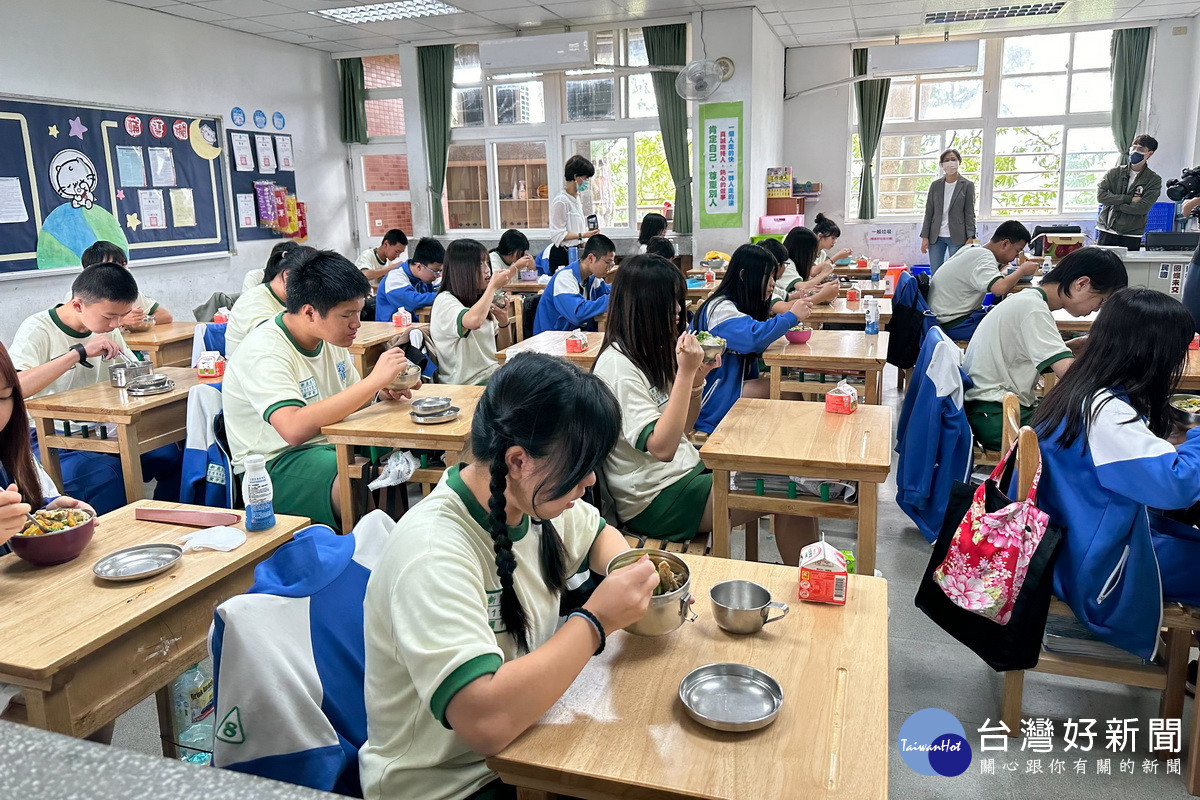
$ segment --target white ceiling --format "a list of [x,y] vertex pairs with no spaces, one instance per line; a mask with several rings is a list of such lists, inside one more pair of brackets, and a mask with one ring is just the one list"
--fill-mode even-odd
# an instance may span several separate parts
[[578,26],[646,22],[654,19],[684,16],[697,11],[755,5],[787,46],[839,43],[885,38],[937,35],[948,29],[952,34],[1013,29],[1030,29],[1188,17],[1200,13],[1200,0],[1070,0],[1057,15],[938,26],[922,24],[925,12],[986,7],[1030,0],[506,0],[445,0],[464,11],[456,14],[413,20],[344,24],[306,13],[318,9],[371,4],[372,0],[119,0],[127,4],[329,52],[364,51],[390,47],[398,43],[421,42],[539,30],[560,30],[569,24]]

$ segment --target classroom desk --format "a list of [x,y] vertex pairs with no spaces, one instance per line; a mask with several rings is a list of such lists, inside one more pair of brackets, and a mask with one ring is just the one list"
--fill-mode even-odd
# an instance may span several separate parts
[[[730,557],[730,509],[742,509],[799,516],[848,518],[858,520],[857,570],[861,574],[872,575],[875,568],[878,484],[884,483],[890,471],[892,438],[892,409],[887,406],[862,405],[851,415],[826,413],[823,403],[743,398],[737,401],[700,449],[701,459],[713,471],[714,507],[713,556]],[[856,503],[755,495],[751,492],[730,490],[731,471],[858,481]],[[747,541],[748,557],[757,552],[757,541]]]
[[[833,323],[865,325],[865,303],[861,300],[853,303],[849,302],[843,297],[838,297],[828,304],[815,305],[807,319],[803,320],[807,324],[812,325]],[[892,313],[891,299],[879,298],[879,304],[881,328],[889,321]]]
[[518,281],[511,281],[503,287],[505,291],[515,294],[542,294],[548,284],[535,281]]
[[590,370],[596,359],[604,340],[604,332],[587,332],[588,348],[581,353],[567,353],[565,341],[569,333],[564,331],[545,331],[497,352],[497,359],[502,365],[509,358],[524,352],[536,352],[561,357],[585,370]]
[[[410,402],[383,401],[359,410],[338,423],[323,427],[321,431],[328,441],[336,447],[338,467],[338,480],[343,532],[351,531],[357,518],[352,487],[355,469],[355,448],[373,446],[400,449],[440,450],[449,453],[446,464],[454,463],[459,453],[468,449],[473,411],[484,390],[483,386],[463,386],[439,384],[424,384],[413,393],[413,397],[449,396],[460,410],[460,417],[450,422],[433,425],[416,424],[410,417]],[[434,469],[425,471],[425,478],[435,482],[443,470]]]
[[[120,458],[128,503],[143,498],[144,488],[140,455],[165,445],[185,440],[187,431],[186,406],[189,389],[201,382],[191,367],[163,367],[157,371],[173,379],[175,386],[170,392],[146,397],[132,397],[125,390],[112,387],[108,381],[26,401],[26,410],[34,422],[40,448],[41,463],[57,485],[62,486],[61,466],[56,448],[117,454]],[[90,434],[85,437],[77,431],[70,437],[54,431],[55,419],[84,423]],[[102,438],[96,428],[107,423],[115,424],[116,438]]]
[[[852,287],[857,288],[862,297],[872,296],[880,299],[884,298],[887,289],[883,281],[875,282],[868,280],[856,280],[852,282]],[[845,298],[850,287],[843,285],[840,289],[839,297]]]
[[1192,392],[1196,392],[1200,391],[1200,350],[1189,350],[1187,354],[1187,359],[1183,373],[1178,387],[1181,391]]
[[[870,800],[882,800],[888,796],[888,734],[887,583],[879,578],[849,575],[847,603],[844,607],[799,602],[796,568],[681,554],[690,567],[697,620],[661,637],[640,637],[621,632],[610,633],[604,653],[590,660],[562,698],[533,726],[487,764],[509,785],[576,797],[633,800],[746,800],[777,797]],[[678,698],[679,681],[694,668],[719,662],[745,663],[763,670],[779,682],[785,699],[777,719],[767,727],[752,733],[721,733],[698,724],[687,715]],[[768,588],[774,599],[790,606],[788,615],[754,635],[738,636],[719,630],[713,619],[709,588],[726,579],[748,579]]]
[[130,350],[146,352],[151,363],[155,368],[166,366],[190,367],[195,331],[198,322],[174,322],[169,324],[159,324],[147,331],[139,333],[122,333],[123,337]]
[[429,327],[427,323],[417,323],[405,328],[397,328],[390,322],[380,321],[363,322],[348,350],[355,366],[361,376],[365,377],[373,368],[379,357],[388,347],[393,338],[400,337],[398,344],[407,343],[413,330],[422,330],[427,336]]
[[865,404],[879,405],[882,395],[882,373],[886,360],[889,333],[884,332],[871,336],[859,331],[815,330],[807,343],[793,344],[781,339],[771,345],[762,355],[763,361],[772,368],[770,374],[770,399],[780,399],[782,391],[799,392],[826,392],[835,384],[810,381],[782,381],[782,369],[787,368],[799,368],[806,372],[824,373],[865,372]]
[[700,286],[694,287],[689,286],[686,291],[688,301],[701,301],[707,298],[712,291],[717,287],[718,282],[713,282],[704,284]]
[[95,562],[105,555],[136,544],[172,541],[197,528],[134,520],[135,508],[200,508],[173,503],[140,500],[101,517],[93,539],[77,559],[54,567],[34,567],[11,554],[0,557],[0,664],[0,682],[20,685],[26,706],[11,706],[4,718],[72,736],[87,736],[109,723],[153,693],[157,693],[160,725],[169,739],[172,710],[169,682],[207,655],[207,638],[215,605],[246,590],[252,584],[254,567],[309,522],[308,518],[278,515],[273,529],[248,534],[247,542],[231,552],[187,551],[171,571],[140,581],[121,583],[98,580],[91,571]]
[[1064,308],[1057,311],[1052,312],[1059,332],[1085,333],[1089,332],[1092,325],[1095,321],[1099,312],[1094,313],[1084,317],[1072,317]]

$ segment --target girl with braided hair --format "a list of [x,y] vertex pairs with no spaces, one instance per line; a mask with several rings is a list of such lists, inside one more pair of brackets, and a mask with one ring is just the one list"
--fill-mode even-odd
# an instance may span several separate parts
[[605,635],[641,619],[659,578],[648,558],[607,576],[583,606],[560,624],[559,601],[569,579],[590,569],[601,571],[614,556],[628,549],[624,538],[581,498],[618,437],[620,413],[616,398],[601,380],[556,357],[530,353],[517,356],[494,374],[474,412],[471,433],[472,463],[449,467],[434,490],[400,519],[367,588],[365,607],[367,742],[359,754],[364,797],[415,797],[451,800],[511,797],[484,763],[534,723],[562,695],[592,655],[603,649]]

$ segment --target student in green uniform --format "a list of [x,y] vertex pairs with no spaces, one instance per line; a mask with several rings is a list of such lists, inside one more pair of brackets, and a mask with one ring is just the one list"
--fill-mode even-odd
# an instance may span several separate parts
[[[126,253],[116,244],[103,240],[99,240],[85,249],[81,256],[81,264],[84,269],[103,263],[112,263],[128,269],[128,259]],[[122,324],[134,324],[140,322],[147,316],[153,317],[157,324],[171,324],[174,320],[172,314],[158,302],[140,292],[138,298],[126,318],[122,320]],[[64,298],[64,302],[71,300],[70,293]]]
[[[105,263],[86,268],[73,282],[69,301],[29,316],[19,327],[9,351],[18,374],[22,396],[30,399],[109,381],[109,366],[119,354],[133,358],[118,329],[140,294],[132,273],[117,264]],[[59,454],[65,493],[89,503],[102,515],[126,504],[126,491],[119,457],[115,454],[76,450],[62,450]],[[143,454],[140,460],[145,481],[156,481],[154,499],[174,502],[179,496],[182,450],[174,443]],[[40,454],[38,439],[31,429],[35,454]],[[104,434],[115,435],[115,428],[108,426]]]
[[430,333],[436,353],[440,382],[455,385],[484,385],[499,366],[496,356],[496,338],[499,328],[509,324],[507,309],[494,303],[494,295],[513,279],[517,271],[515,265],[492,272],[487,249],[474,239],[460,239],[451,243],[446,251],[440,288],[431,311]]
[[368,280],[351,262],[333,251],[313,251],[294,260],[287,279],[287,309],[249,332],[229,364],[223,387],[224,409],[234,471],[240,475],[246,455],[263,454],[274,488],[274,507],[277,512],[304,516],[335,528],[340,527],[341,504],[335,488],[337,465],[334,449],[320,432],[322,427],[338,422],[378,397],[394,399],[411,396],[411,392],[396,393],[384,388],[409,365],[399,347],[384,352],[369,375],[361,378],[346,348],[351,345],[361,324],[359,315],[370,289]]
[[560,599],[568,579],[587,568],[599,572],[629,545],[582,497],[619,433],[620,409],[603,382],[557,357],[530,353],[517,356],[496,373],[475,409],[471,432],[472,463],[449,468],[433,491],[400,519],[369,582],[364,603],[367,740],[359,755],[364,798],[498,799],[516,796],[511,788],[502,786],[484,762],[536,722],[563,694],[590,659],[604,648],[605,636],[642,618],[658,578],[647,557],[606,577],[580,609],[572,610],[560,626]]
[[[721,366],[720,358],[703,364],[703,351],[694,334],[686,331],[686,282],[681,272],[666,260],[648,254],[624,260],[614,282],[604,343],[592,370],[615,394],[621,406],[621,434],[604,464],[604,476],[623,530],[675,541],[689,540],[713,527],[712,475],[684,434],[693,427],[700,410],[701,395],[707,374]],[[779,516],[776,538],[788,564],[797,562],[799,547],[816,537],[812,521]],[[756,512],[733,512],[734,526],[758,519]]]
[[282,258],[270,260],[264,272],[263,282],[240,295],[230,311],[226,332],[226,357],[230,358],[238,346],[249,332],[263,322],[276,316],[286,308],[286,285],[291,266],[300,259],[310,257],[317,251],[312,247],[298,246],[285,251]]
[[286,256],[290,252],[302,245],[290,239],[286,239],[277,243],[272,249],[268,257],[265,268],[249,270],[244,277],[241,293],[247,292],[254,287],[264,282],[266,270],[270,269]]
[[984,317],[971,340],[965,355],[964,367],[973,385],[965,393],[964,409],[977,441],[988,450],[998,450],[1001,445],[1003,423],[1002,402],[1006,392],[1016,393],[1021,407],[1021,425],[1029,424],[1037,403],[1036,386],[1039,375],[1051,372],[1061,378],[1074,362],[1073,352],[1064,342],[1053,315],[1055,311],[1063,310],[1075,317],[1087,316],[1099,310],[1106,297],[1128,285],[1127,273],[1122,260],[1114,252],[1095,247],[1086,247],[1069,254],[1041,281],[1040,286],[1019,292],[1003,301]]
[[[795,300],[807,297],[815,304],[828,303],[837,297],[840,291],[840,286],[837,280],[823,280],[829,273],[825,273],[820,277],[805,281],[800,279],[791,260],[791,255],[781,242],[775,239],[765,239],[758,243],[774,257],[778,263],[772,295],[771,314],[782,314],[788,311]],[[792,237],[793,243],[798,248],[815,250],[817,240],[815,236],[804,236],[812,233],[804,228],[795,228],[793,232],[799,231],[803,232]]]

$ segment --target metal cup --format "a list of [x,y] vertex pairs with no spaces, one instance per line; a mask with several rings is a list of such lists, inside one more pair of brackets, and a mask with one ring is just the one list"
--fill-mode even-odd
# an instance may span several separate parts
[[[764,587],[754,582],[743,580],[729,580],[714,585],[710,590],[710,596],[714,609],[714,618],[718,626],[724,630],[737,634],[752,634],[761,630],[765,624],[782,619],[790,609],[785,603],[772,602],[770,592]],[[783,612],[774,617],[768,617],[772,608],[779,609]]]

